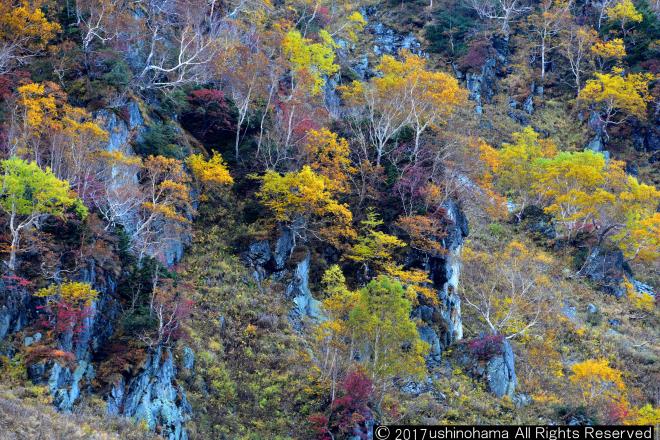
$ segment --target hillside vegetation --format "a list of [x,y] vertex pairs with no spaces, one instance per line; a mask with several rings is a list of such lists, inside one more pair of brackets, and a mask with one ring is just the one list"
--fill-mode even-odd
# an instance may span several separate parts
[[0,5],[0,420],[3,438],[186,439],[369,439],[375,424],[562,424],[660,425],[660,319],[656,298],[660,276],[660,5],[655,0],[442,0],[397,2],[304,0],[4,0]]

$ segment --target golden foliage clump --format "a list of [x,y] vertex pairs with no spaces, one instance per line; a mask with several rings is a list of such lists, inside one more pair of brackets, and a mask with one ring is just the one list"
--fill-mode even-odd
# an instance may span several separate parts
[[90,306],[92,302],[98,298],[99,293],[91,287],[90,283],[78,282],[66,282],[62,284],[53,284],[46,288],[38,290],[34,295],[36,297],[43,298],[58,297],[68,304],[80,306]]
[[609,362],[605,359],[590,359],[574,364],[571,368],[572,374],[569,381],[576,386],[580,390],[585,403],[591,403],[603,399],[618,399],[626,388],[623,379],[621,371],[609,366]]
[[161,216],[165,219],[179,223],[190,223],[189,219],[183,214],[190,205],[189,177],[183,168],[182,162],[177,159],[160,156],[149,156],[143,163],[143,170],[153,188],[149,196],[142,204],[144,209],[156,216]]
[[654,80],[654,75],[649,73],[629,73],[624,75],[622,69],[615,67],[611,73],[595,73],[595,78],[588,81],[578,95],[578,100],[582,105],[593,106],[597,107],[605,124],[613,123],[629,115],[642,119],[646,119],[646,111],[647,105],[652,99],[649,89],[649,83]]
[[19,6],[14,6],[16,2],[4,1],[0,4],[0,41],[10,41],[20,45],[25,49],[34,51],[44,49],[46,45],[61,29],[60,25],[55,22],[49,22],[41,9],[31,7],[30,2],[23,0]]
[[200,181],[203,185],[210,186],[225,186],[233,184],[233,179],[228,170],[225,162],[220,153],[214,152],[211,158],[207,160],[200,154],[195,154],[188,157],[187,163],[196,179]]
[[610,7],[606,9],[606,14],[610,22],[619,22],[625,34],[626,31],[626,23],[639,23],[643,21],[643,16],[637,9],[632,1],[633,0],[623,0],[618,2],[617,2]]
[[339,66],[334,63],[335,56],[334,51],[336,44],[330,35],[326,30],[321,30],[319,33],[320,42],[313,42],[311,39],[303,37],[299,31],[295,30],[289,30],[282,41],[282,50],[289,62],[291,67],[291,71],[295,74],[309,75],[311,78],[310,90],[313,95],[318,95],[325,84],[324,77],[332,75],[339,70]]
[[108,133],[92,120],[91,115],[84,109],[69,105],[66,101],[67,96],[56,83],[47,82],[45,83],[29,83],[18,88],[19,104],[25,111],[25,122],[29,129],[39,134],[46,134],[54,130],[63,132],[71,136],[95,138],[99,140],[107,140]]
[[308,131],[304,149],[304,153],[312,170],[323,176],[327,179],[326,183],[331,190],[344,192],[348,190],[348,180],[350,175],[355,173],[356,169],[351,166],[351,161],[349,157],[350,151],[350,147],[347,140],[325,128],[318,130],[313,129]]
[[333,244],[339,245],[343,239],[355,237],[355,231],[351,228],[352,214],[347,205],[336,201],[334,187],[327,184],[327,179],[312,170],[311,166],[305,165],[300,171],[287,173],[283,175],[270,169],[259,179],[263,182],[257,195],[263,204],[273,212],[276,221],[287,223],[298,236],[303,236],[308,232]]
[[414,134],[414,144],[412,155],[416,158],[421,146],[421,136],[429,129],[435,129],[444,124],[457,107],[467,102],[468,92],[462,88],[454,77],[446,73],[428,69],[426,59],[405,50],[400,53],[401,61],[390,55],[383,55],[376,69],[380,74],[365,82],[355,81],[338,89],[346,103],[352,108],[356,117],[361,120],[366,116],[370,140],[376,151],[376,165],[380,165],[388,142],[405,127],[411,128]]
[[626,56],[626,52],[624,43],[623,39],[619,38],[615,38],[608,41],[597,41],[591,48],[592,53],[597,56],[606,59],[615,59],[620,60]]

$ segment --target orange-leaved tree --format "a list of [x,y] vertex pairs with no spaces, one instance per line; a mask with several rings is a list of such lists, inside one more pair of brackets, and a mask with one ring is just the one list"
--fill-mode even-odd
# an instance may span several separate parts
[[58,23],[48,21],[43,11],[39,7],[34,7],[27,1],[2,1],[0,5],[0,48],[0,74],[4,74],[15,65],[23,62],[44,50],[50,40],[62,29]]

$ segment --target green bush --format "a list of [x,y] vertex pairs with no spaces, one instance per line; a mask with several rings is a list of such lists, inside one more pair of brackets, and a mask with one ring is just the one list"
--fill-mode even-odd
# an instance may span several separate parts
[[170,123],[162,123],[158,122],[149,126],[148,131],[138,140],[134,146],[135,151],[142,156],[155,155],[160,155],[172,158],[182,159],[185,155],[183,149],[180,145],[180,134],[176,127]]
[[450,0],[446,8],[440,8],[436,14],[434,24],[430,25],[425,28],[425,35],[429,42],[429,51],[456,58],[466,53],[467,49],[467,38],[469,33],[477,27],[477,18],[474,12],[470,9],[462,6],[461,2]]

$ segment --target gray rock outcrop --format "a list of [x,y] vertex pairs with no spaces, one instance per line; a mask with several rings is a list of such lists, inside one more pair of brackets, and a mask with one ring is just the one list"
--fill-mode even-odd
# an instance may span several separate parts
[[192,408],[186,398],[185,390],[176,382],[176,371],[171,350],[158,347],[149,354],[140,373],[128,380],[121,377],[111,390],[107,400],[107,410],[110,415],[120,415],[133,418],[146,423],[150,430],[156,431],[169,440],[184,440],[188,438],[185,428],[185,422],[189,419],[192,412]]
[[423,324],[419,327],[420,337],[431,345],[431,351],[427,358],[428,367],[438,366],[442,351],[452,344],[462,339],[463,333],[461,311],[461,302],[458,292],[458,288],[460,273],[460,254],[465,237],[469,235],[469,229],[467,219],[457,203],[450,200],[443,205],[449,221],[446,227],[446,235],[442,240],[442,245],[446,252],[432,254],[416,252],[411,253],[408,266],[420,268],[428,272],[433,287],[437,293],[437,304],[423,304],[413,309],[412,316],[421,320]]

